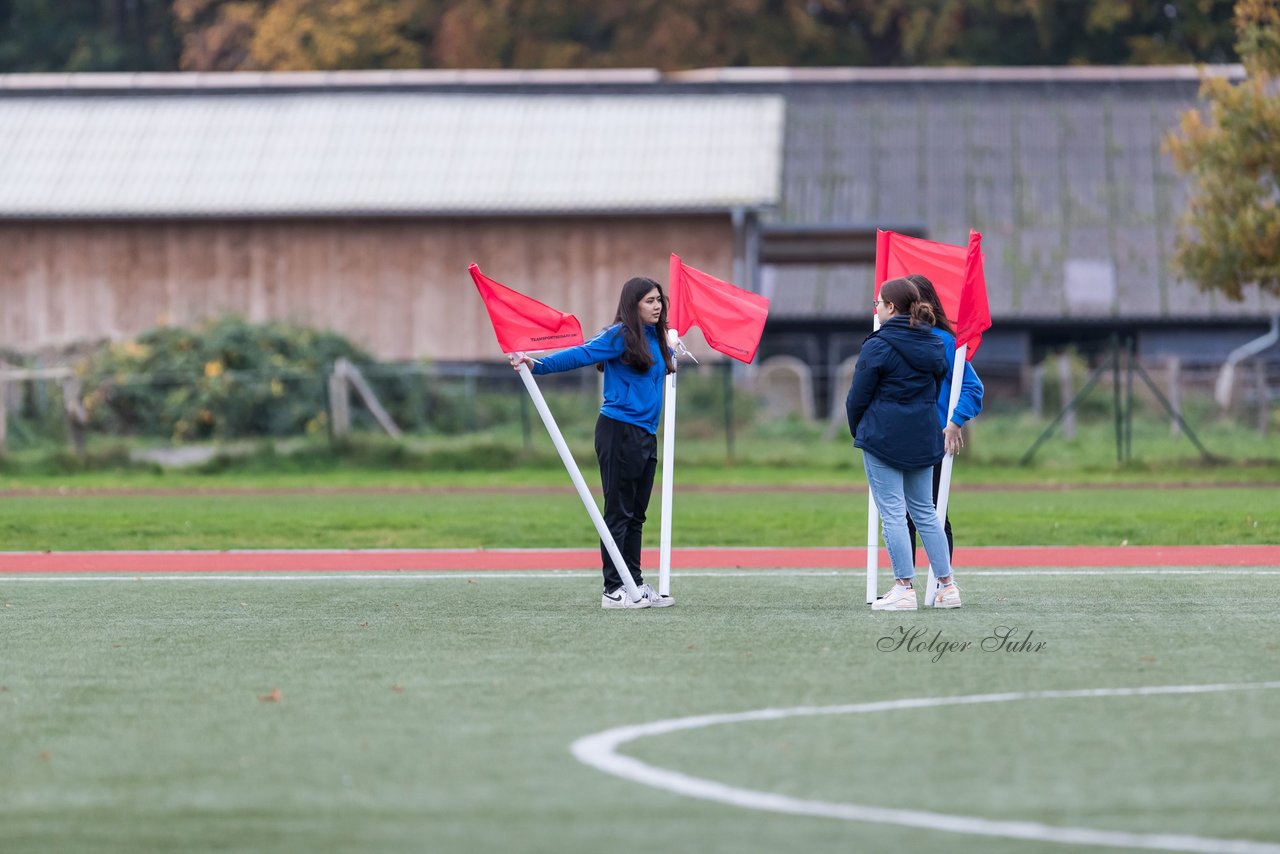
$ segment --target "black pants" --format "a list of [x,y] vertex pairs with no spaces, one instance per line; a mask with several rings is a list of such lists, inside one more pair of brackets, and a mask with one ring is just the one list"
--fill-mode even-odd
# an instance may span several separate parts
[[[942,463],[940,462],[933,467],[933,480],[932,487],[933,501],[936,509],[938,498],[942,467]],[[908,513],[907,521],[912,551],[912,562],[914,566],[917,547],[917,536],[915,526]],[[953,556],[954,552],[953,534],[948,515],[944,520],[944,529],[948,545],[949,555]]]
[[[596,423],[595,448],[599,462],[604,499],[603,519],[615,542],[626,566],[638,586],[642,583],[641,567],[642,531],[655,477],[657,461],[657,437],[640,427],[601,415]],[[612,592],[623,584],[603,542],[601,546],[604,592]]]

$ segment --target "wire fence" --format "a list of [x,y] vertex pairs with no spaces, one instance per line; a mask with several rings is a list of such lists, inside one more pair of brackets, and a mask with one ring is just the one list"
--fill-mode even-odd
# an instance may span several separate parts
[[[396,431],[421,436],[456,436],[493,431],[522,436],[527,446],[542,428],[516,373],[505,364],[404,364],[374,363],[355,368],[356,382],[333,383],[342,374],[331,367],[324,370],[221,370],[214,378],[201,371],[116,372],[108,376],[79,376],[68,369],[0,370],[0,447],[10,449],[70,440],[74,434],[181,441],[334,434],[387,429],[374,413],[383,410]],[[692,421],[713,420],[729,435],[756,416],[757,405],[747,383],[728,366],[687,366],[680,371],[684,415]],[[594,425],[601,392],[601,373],[587,370],[537,378],[567,432],[585,433]],[[346,408],[342,425],[335,425],[334,413]]]

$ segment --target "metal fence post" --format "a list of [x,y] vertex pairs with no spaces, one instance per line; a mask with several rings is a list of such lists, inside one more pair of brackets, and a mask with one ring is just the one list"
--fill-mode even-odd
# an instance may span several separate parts
[[335,439],[341,439],[346,437],[350,430],[350,409],[349,388],[345,368],[346,360],[340,358],[335,362],[328,379],[328,389],[331,435]]

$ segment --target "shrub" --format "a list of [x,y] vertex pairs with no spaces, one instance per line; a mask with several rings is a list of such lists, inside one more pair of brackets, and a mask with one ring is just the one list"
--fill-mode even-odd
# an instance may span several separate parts
[[342,356],[359,365],[372,363],[372,358],[339,335],[280,323],[254,324],[229,316],[188,329],[166,327],[151,330],[133,341],[105,346],[80,365],[86,411],[94,428],[115,433],[169,437],[175,440],[286,435],[322,429],[326,421],[326,379],[333,362]]

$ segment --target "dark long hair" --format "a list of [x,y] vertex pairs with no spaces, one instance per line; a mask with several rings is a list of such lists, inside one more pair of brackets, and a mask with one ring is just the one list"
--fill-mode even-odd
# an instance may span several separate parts
[[933,306],[921,298],[920,290],[914,282],[905,277],[889,280],[882,285],[879,293],[880,299],[893,305],[897,313],[907,316],[911,326],[927,325],[932,326],[936,319]]
[[623,284],[614,323],[621,323],[621,333],[624,337],[625,349],[619,360],[639,372],[648,371],[655,363],[646,338],[644,326],[639,317],[638,310],[641,301],[651,290],[658,289],[662,301],[662,311],[656,326],[656,331],[667,372],[672,372],[671,355],[667,342],[668,318],[668,301],[665,292],[659,283],[647,277],[633,277]]
[[955,331],[946,315],[945,310],[935,289],[930,280],[922,274],[909,274],[906,278],[917,286],[921,299],[932,306],[935,317],[934,326],[954,336]]

